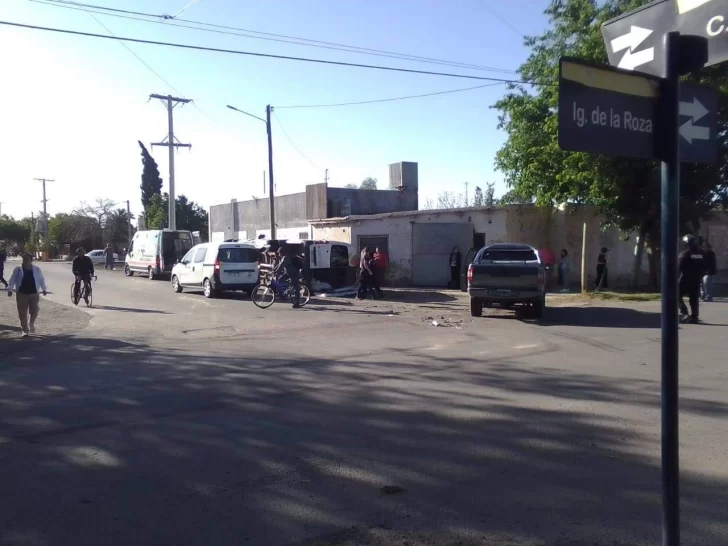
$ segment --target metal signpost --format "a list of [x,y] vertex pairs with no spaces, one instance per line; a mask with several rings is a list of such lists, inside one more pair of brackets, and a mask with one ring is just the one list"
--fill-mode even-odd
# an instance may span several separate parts
[[660,0],[608,22],[601,27],[610,63],[618,68],[596,66],[574,59],[562,58],[560,63],[559,94],[559,146],[564,150],[601,153],[608,155],[661,160],[662,167],[661,241],[662,245],[661,274],[662,306],[661,322],[662,340],[661,362],[663,538],[662,546],[680,546],[679,495],[678,386],[678,272],[680,162],[714,162],[717,157],[717,122],[718,94],[715,90],[681,82],[678,77],[728,59],[728,12],[728,0]]

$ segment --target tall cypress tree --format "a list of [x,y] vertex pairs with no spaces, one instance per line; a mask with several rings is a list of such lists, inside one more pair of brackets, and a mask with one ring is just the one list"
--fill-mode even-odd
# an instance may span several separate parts
[[143,171],[141,177],[141,201],[145,212],[150,204],[154,194],[161,195],[163,182],[160,175],[157,163],[148,151],[142,142],[138,141],[140,147],[142,151],[141,153],[143,166]]

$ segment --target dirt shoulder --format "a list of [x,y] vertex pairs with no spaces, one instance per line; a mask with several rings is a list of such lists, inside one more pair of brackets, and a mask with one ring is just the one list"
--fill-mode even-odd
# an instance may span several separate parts
[[[41,296],[40,311],[36,326],[39,338],[46,338],[70,334],[86,328],[90,320],[90,315],[83,311],[53,302]],[[20,339],[20,330],[15,297],[8,297],[6,291],[1,291],[0,296],[0,358],[21,348],[33,339]]]

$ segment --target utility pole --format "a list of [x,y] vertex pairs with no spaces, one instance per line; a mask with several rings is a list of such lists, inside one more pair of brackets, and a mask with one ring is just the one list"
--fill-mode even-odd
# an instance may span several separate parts
[[273,165],[272,137],[271,126],[271,113],[274,108],[267,104],[266,111],[266,120],[230,105],[227,105],[227,108],[256,119],[266,124],[268,147],[268,166],[269,164],[268,175],[269,203],[270,207],[270,228],[271,234],[270,239],[276,239],[275,209],[274,198],[275,188],[274,184]]
[[328,173],[329,169],[325,169],[325,184],[329,185],[328,184],[328,179],[329,181]]
[[465,187],[465,205],[467,208],[468,204],[468,192],[469,182],[466,182],[464,183]]
[[266,192],[266,171],[263,171],[263,193],[265,196]]
[[168,135],[165,141],[157,143],[152,143],[152,147],[157,146],[164,146],[168,147],[169,153],[169,215],[168,229],[176,229],[176,204],[174,182],[174,148],[181,147],[191,148],[191,144],[183,144],[175,140],[173,128],[173,110],[177,104],[185,104],[192,101],[189,99],[177,98],[170,95],[164,96],[163,95],[151,94],[150,99],[155,98],[160,100],[166,105],[168,112]]
[[47,203],[48,199],[46,197],[46,182],[54,182],[54,180],[42,178],[35,178],[34,180],[42,183],[42,189],[43,197],[42,201],[43,205],[43,219],[42,223],[43,229],[43,235],[47,236],[48,223],[47,220]]
[[268,144],[269,177],[269,193],[270,215],[270,223],[271,239],[276,239],[275,207],[274,202],[274,186],[273,163],[272,137],[271,126],[271,113],[273,109],[270,105],[267,105],[266,110],[266,120]]
[[132,227],[131,220],[130,205],[130,201],[128,200],[126,201],[127,209],[128,231],[128,238],[127,249],[131,243],[132,237]]

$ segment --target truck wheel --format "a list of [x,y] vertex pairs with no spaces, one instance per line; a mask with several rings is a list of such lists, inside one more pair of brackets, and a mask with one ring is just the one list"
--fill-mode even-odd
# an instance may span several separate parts
[[471,316],[476,317],[482,317],[483,304],[481,299],[477,298],[470,298],[470,310]]
[[542,318],[544,313],[545,303],[545,299],[540,299],[532,303],[532,313],[534,318]]

